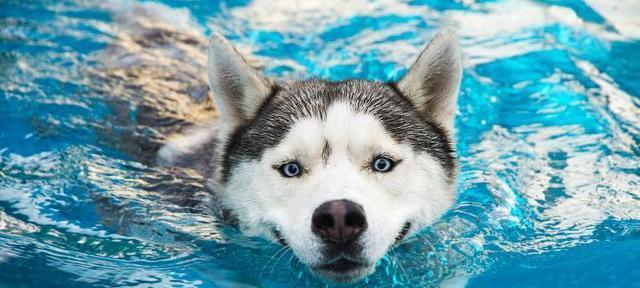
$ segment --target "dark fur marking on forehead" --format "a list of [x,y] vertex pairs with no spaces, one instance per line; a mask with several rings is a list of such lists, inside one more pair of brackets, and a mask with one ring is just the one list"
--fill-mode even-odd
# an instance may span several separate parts
[[323,161],[324,164],[326,165],[328,161],[328,159],[331,153],[331,148],[328,142],[328,140],[325,140],[325,144],[322,150],[321,157]]
[[336,101],[342,101],[349,104],[357,112],[371,114],[381,122],[385,129],[395,140],[409,145],[416,150],[429,153],[445,168],[450,179],[454,179],[455,169],[455,153],[451,142],[444,129],[417,111],[408,99],[393,85],[363,80],[349,80],[336,82],[312,79],[293,83],[274,89],[255,116],[234,132],[228,140],[223,158],[222,182],[227,182],[231,167],[241,162],[259,159],[267,148],[275,147],[285,136],[295,122],[302,118],[313,117],[324,119],[328,108]]

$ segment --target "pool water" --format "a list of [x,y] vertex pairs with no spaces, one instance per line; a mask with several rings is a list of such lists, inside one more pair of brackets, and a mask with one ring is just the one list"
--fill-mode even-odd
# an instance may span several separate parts
[[460,170],[457,204],[437,223],[388,253],[371,276],[352,287],[435,287],[459,282],[468,287],[640,287],[640,38],[640,4],[635,0],[447,1],[432,0],[214,1],[31,1],[7,0],[0,2],[0,287],[78,287],[125,286],[148,287],[314,287],[335,286],[314,277],[286,250],[264,240],[246,238],[218,221],[209,211],[216,201],[204,190],[202,175],[189,171],[154,166],[153,153],[171,131],[213,117],[204,76],[204,42],[212,30],[224,34],[270,76],[280,79],[313,77],[340,79],[359,77],[384,81],[398,79],[440,26],[452,26],[459,32],[465,66],[456,121]]

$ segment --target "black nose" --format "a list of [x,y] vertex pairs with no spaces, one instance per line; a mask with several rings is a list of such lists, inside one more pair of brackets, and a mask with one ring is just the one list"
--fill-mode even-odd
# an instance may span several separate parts
[[363,208],[359,205],[351,201],[343,199],[325,202],[314,211],[312,218],[312,231],[326,242],[337,244],[343,244],[352,241],[362,234],[367,229],[367,224]]

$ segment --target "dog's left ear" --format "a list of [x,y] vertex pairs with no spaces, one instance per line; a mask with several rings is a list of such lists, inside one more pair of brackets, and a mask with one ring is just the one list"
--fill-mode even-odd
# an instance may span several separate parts
[[416,61],[407,73],[397,84],[398,89],[410,100],[419,111],[429,118],[437,122],[453,134],[453,124],[462,72],[462,68],[460,48],[454,31],[450,28],[444,28],[437,33],[429,44],[421,53]]
[[208,77],[210,86],[214,94],[216,105],[221,118],[222,132],[225,133],[230,131],[253,117],[264,101],[271,94],[274,84],[260,73],[248,65],[245,60],[228,41],[228,40],[218,33],[214,33],[211,37],[209,42],[208,59]]

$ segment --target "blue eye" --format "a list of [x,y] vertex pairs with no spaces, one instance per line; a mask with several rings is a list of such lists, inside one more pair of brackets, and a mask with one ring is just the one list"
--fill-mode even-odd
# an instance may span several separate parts
[[295,162],[290,162],[283,164],[279,167],[279,170],[282,176],[287,177],[296,177],[301,175],[302,171],[301,167],[298,163],[294,161]]
[[395,167],[396,163],[392,160],[386,157],[382,156],[377,156],[372,163],[372,169],[377,172],[388,172],[392,170]]

